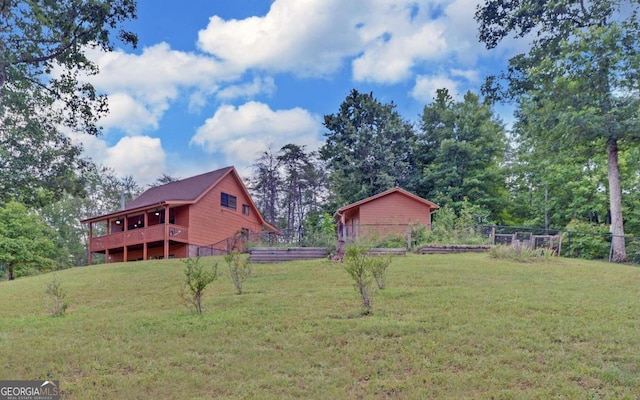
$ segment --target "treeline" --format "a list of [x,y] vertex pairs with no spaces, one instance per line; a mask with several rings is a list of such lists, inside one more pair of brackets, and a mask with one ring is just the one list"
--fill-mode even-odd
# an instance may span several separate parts
[[[468,91],[461,100],[454,99],[446,89],[440,89],[431,103],[425,106],[419,123],[411,123],[400,115],[393,103],[385,104],[377,100],[372,93],[361,93],[353,89],[340,106],[338,112],[324,117],[325,142],[318,151],[307,151],[304,146],[289,144],[278,150],[273,149],[263,152],[254,164],[254,173],[249,185],[255,200],[267,220],[286,231],[318,225],[322,213],[333,214],[339,207],[398,186],[436,203],[442,207],[447,206],[459,213],[466,201],[472,209],[477,223],[530,227],[565,228],[572,220],[595,224],[610,224],[607,171],[607,156],[600,141],[596,140],[588,146],[570,146],[566,143],[542,141],[526,107],[517,110],[518,120],[509,132],[487,99]],[[620,150],[621,185],[624,189],[623,205],[627,234],[640,235],[640,162],[640,148],[627,147]]]

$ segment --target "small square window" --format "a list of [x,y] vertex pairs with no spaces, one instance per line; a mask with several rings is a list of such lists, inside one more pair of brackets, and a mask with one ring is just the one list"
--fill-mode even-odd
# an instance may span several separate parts
[[246,215],[250,215],[250,210],[249,205],[245,204],[244,204],[242,206],[242,214]]
[[221,204],[224,208],[225,207],[233,209],[236,209],[237,199],[235,196],[228,194],[223,192],[222,194],[221,192]]

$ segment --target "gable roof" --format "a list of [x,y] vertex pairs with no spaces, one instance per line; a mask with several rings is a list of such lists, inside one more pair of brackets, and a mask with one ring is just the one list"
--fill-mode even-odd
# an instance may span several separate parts
[[231,174],[235,177],[256,213],[261,224],[269,230],[278,232],[277,228],[265,220],[255,204],[253,200],[233,165],[206,173],[151,188],[146,191],[131,201],[122,209],[112,213],[104,215],[86,219],[80,222],[87,223],[125,214],[135,210],[143,210],[150,207],[171,204],[177,205],[184,204],[193,204],[199,201],[202,197],[216,186],[222,179]]
[[128,203],[123,210],[131,210],[161,203],[169,203],[194,202],[209,189],[213,187],[224,177],[234,169],[233,167],[227,167],[192,177],[151,188],[144,192],[139,196]]
[[398,193],[404,195],[429,207],[429,208],[436,209],[440,207],[436,204],[420,197],[405,190],[397,187],[396,187],[373,196],[364,199],[354,203],[344,206],[338,209],[334,216],[336,219],[339,215],[343,214],[364,204],[394,193]]

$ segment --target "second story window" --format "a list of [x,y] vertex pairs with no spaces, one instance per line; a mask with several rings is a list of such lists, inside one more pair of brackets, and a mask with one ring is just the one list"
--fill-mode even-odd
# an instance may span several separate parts
[[242,214],[247,215],[251,214],[250,213],[249,205],[245,204],[243,204],[242,207]]
[[233,209],[235,210],[236,208],[237,199],[235,196],[222,192],[221,195],[221,206]]

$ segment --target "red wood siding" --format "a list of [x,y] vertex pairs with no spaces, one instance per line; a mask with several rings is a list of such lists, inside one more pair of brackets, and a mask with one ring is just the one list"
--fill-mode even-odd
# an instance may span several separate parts
[[425,204],[400,193],[390,193],[390,194],[370,201],[363,204],[351,211],[346,219],[345,224],[347,231],[343,233],[349,237],[361,239],[374,236],[394,234],[406,235],[410,225],[423,225],[430,229],[432,208]]
[[[232,236],[242,228],[246,228],[251,232],[261,232],[261,224],[255,210],[251,208],[248,216],[242,214],[242,205],[252,203],[244,193],[241,185],[236,179],[233,174],[229,174],[210,191],[197,203],[191,206],[189,217],[189,243],[202,246],[217,243]],[[221,192],[223,192],[236,197],[236,210],[221,206]]]
[[431,208],[424,204],[400,193],[393,193],[361,205],[360,208],[360,224],[422,224],[426,226],[430,225],[431,221],[430,214]]

